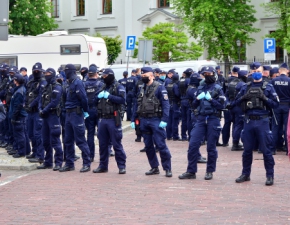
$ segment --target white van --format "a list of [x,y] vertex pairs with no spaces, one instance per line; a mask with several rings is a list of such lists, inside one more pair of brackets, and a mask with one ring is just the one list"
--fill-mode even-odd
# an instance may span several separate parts
[[66,32],[53,31],[47,32],[38,36],[16,36],[10,35],[7,41],[0,41],[0,63],[7,63],[8,65],[12,65],[20,67],[26,67],[29,75],[32,71],[32,66],[37,62],[41,62],[44,69],[51,67],[57,70],[62,65],[70,63],[77,65],[80,67],[88,66],[93,63],[97,65],[98,67],[103,68],[107,66],[107,49],[104,40],[101,38],[88,36],[80,34],[68,35]]
[[179,62],[161,63],[153,64],[152,67],[157,67],[161,69],[161,70],[165,70],[167,72],[171,69],[175,69],[176,73],[177,71],[179,75],[182,76],[183,72],[188,68],[194,69],[193,70],[194,72],[198,72],[202,67],[207,66],[211,66],[215,68],[217,65],[218,64],[214,61],[210,60],[198,60],[196,61],[185,61]]

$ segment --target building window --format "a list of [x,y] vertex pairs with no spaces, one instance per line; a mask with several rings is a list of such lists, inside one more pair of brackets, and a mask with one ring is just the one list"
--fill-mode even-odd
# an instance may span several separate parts
[[85,0],[77,0],[76,3],[76,12],[77,10],[76,15],[77,16],[85,16]]
[[59,18],[59,0],[51,0],[52,8],[52,17],[55,18]]
[[158,8],[166,7],[170,7],[170,1],[168,0],[158,0]]
[[102,0],[103,2],[103,14],[112,14],[112,0]]

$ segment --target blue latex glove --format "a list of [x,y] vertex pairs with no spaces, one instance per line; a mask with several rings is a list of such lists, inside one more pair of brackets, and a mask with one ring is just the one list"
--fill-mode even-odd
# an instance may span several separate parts
[[104,94],[104,98],[107,99],[110,94],[109,92],[105,91]]
[[83,112],[84,118],[85,120],[88,116],[89,118],[89,116],[88,112]]
[[212,98],[209,92],[207,92],[205,96],[206,100],[211,100]]
[[166,124],[168,123],[161,121],[159,125],[159,127],[164,128],[168,125]]
[[197,96],[197,99],[200,100],[204,98],[205,97],[205,93],[203,92]]
[[100,92],[98,95],[99,100],[100,99],[104,97],[104,91]]
[[134,129],[135,129],[135,123],[133,122],[131,122],[131,128]]

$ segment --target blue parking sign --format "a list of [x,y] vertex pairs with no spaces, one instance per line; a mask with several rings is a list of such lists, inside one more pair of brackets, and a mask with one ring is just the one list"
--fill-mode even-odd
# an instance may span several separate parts
[[276,46],[275,39],[273,38],[268,38],[264,39],[264,53],[275,53],[276,51]]
[[127,36],[126,49],[127,50],[134,50],[135,49],[136,37],[137,36]]

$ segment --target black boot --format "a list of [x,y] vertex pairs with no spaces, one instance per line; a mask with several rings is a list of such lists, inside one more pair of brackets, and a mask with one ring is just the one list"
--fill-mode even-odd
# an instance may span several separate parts
[[231,151],[243,151],[244,149],[244,147],[237,142],[233,142],[233,147],[232,145]]

